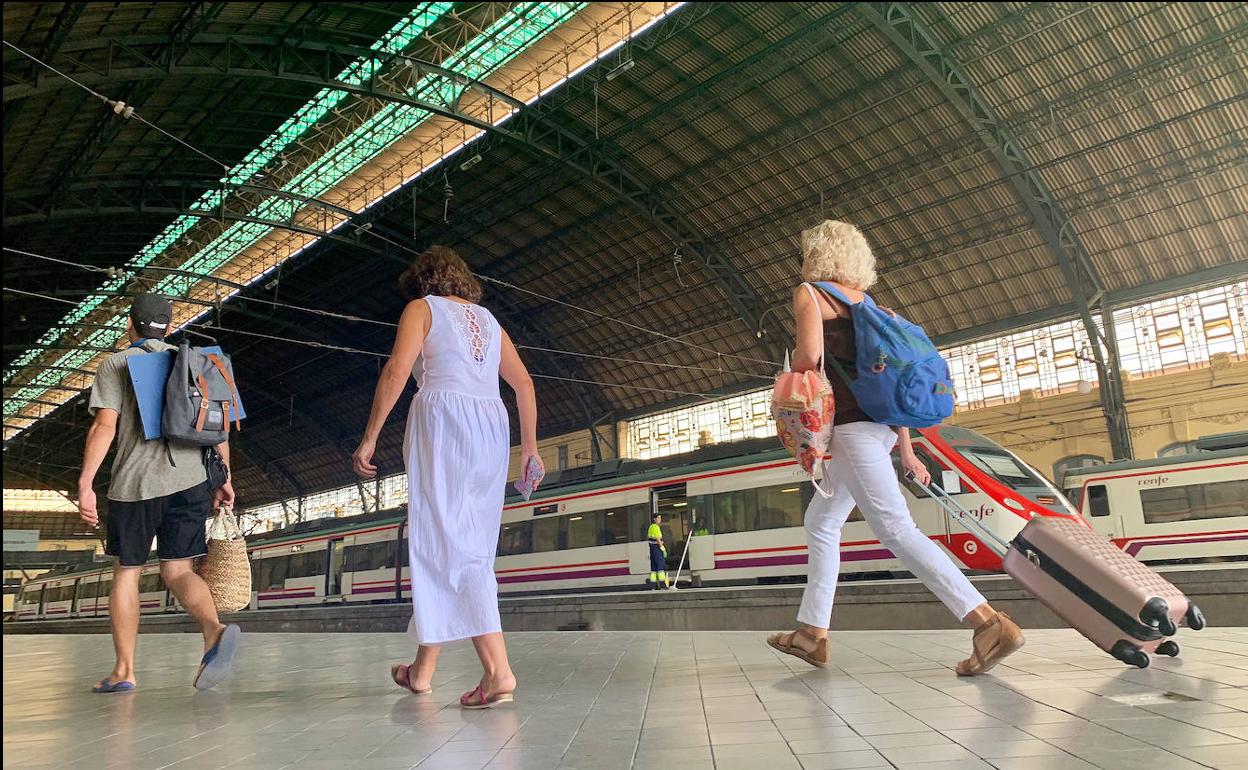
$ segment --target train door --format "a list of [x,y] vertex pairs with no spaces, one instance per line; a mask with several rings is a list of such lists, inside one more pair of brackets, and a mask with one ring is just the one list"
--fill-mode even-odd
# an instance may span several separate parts
[[408,589],[409,559],[407,533],[407,522],[405,518],[399,525],[396,547],[395,570],[394,574],[395,580],[395,594],[394,598],[396,602],[402,601],[404,597],[404,591]]
[[686,486],[684,483],[667,487],[651,489],[651,512],[661,514],[662,520],[661,528],[664,544],[667,550],[667,567],[670,575],[674,576],[689,541],[689,535],[692,529],[689,519],[688,502]]
[[1081,510],[1086,519],[1097,532],[1108,538],[1112,539],[1120,537],[1123,530],[1121,512],[1114,512],[1110,504],[1108,485],[1102,482],[1094,482],[1087,485],[1082,491],[1082,501]]
[[330,539],[328,545],[328,568],[326,578],[326,584],[325,597],[326,601],[342,601],[342,586],[344,552],[344,542],[342,537]]

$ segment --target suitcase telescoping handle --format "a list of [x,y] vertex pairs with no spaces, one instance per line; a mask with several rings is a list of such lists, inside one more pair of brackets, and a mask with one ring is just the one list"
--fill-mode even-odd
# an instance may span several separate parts
[[919,483],[912,472],[907,472],[906,477],[924,490],[939,505],[949,518],[974,535],[999,557],[1004,557],[1009,549],[1009,543],[987,527],[949,495],[942,487],[934,482],[927,485]]

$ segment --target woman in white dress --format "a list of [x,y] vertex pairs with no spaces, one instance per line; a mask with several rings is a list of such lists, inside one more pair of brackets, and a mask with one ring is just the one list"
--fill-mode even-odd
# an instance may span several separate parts
[[414,615],[411,628],[420,645],[414,663],[391,667],[396,684],[418,694],[429,693],[440,645],[471,637],[485,672],[478,687],[460,697],[464,708],[486,708],[510,701],[516,685],[501,632],[494,564],[507,478],[510,437],[508,417],[499,393],[500,375],[516,392],[522,444],[522,469],[536,454],[536,403],[533,383],[511,340],[489,311],[477,304],[483,290],[462,259],[449,247],[431,246],[399,280],[409,301],[401,317],[393,351],[379,378],[365,434],[353,456],[354,471],[365,480],[377,476],[372,460],[378,436],[411,375],[420,387],[409,408],[404,445],[408,484],[408,547]]

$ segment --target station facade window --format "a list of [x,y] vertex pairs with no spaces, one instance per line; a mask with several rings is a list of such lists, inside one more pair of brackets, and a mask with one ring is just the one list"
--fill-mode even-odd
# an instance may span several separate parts
[[1086,454],[1080,454],[1064,457],[1053,464],[1053,478],[1057,488],[1062,488],[1066,474],[1073,470],[1097,466],[1105,464],[1105,458],[1098,455]]
[[[1214,354],[1225,353],[1238,358],[1248,357],[1248,280],[1116,310],[1113,323],[1122,369],[1138,377],[1205,365]],[[942,349],[956,382],[956,405],[959,411],[1017,401],[1025,389],[1044,395],[1075,391],[1082,382],[1097,384],[1097,374],[1088,337],[1081,321],[1067,321],[990,339]],[[762,390],[635,419],[627,425],[625,456],[646,459],[692,451],[709,444],[776,435],[770,415],[770,390]]]
[[1196,441],[1182,441],[1169,444],[1157,451],[1157,458],[1180,456],[1198,452]]

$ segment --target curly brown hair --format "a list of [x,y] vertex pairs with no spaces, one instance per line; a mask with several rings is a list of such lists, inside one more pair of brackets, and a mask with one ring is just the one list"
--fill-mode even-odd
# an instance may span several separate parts
[[429,295],[458,297],[475,303],[481,299],[483,292],[482,287],[465,262],[453,249],[442,245],[433,245],[418,256],[412,265],[399,276],[399,288],[409,302]]

